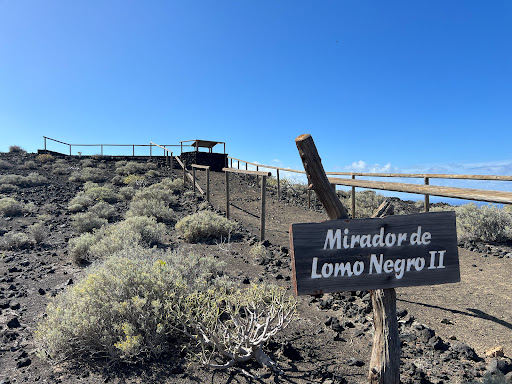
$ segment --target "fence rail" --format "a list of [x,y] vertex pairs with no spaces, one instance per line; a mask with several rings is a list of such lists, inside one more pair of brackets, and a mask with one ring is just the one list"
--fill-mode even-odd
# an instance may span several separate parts
[[[44,136],[43,135],[44,143],[44,150],[47,151],[47,140],[55,142],[69,146],[69,156],[72,156],[72,147],[100,147],[100,153],[103,157],[104,153],[104,147],[132,147],[132,157],[136,156],[135,155],[135,147],[149,147],[149,156],[151,157],[153,156],[152,149],[156,145],[152,143],[148,144],[73,144],[64,142]],[[167,144],[169,145],[164,145],[160,148],[173,147],[181,147],[177,144]],[[164,156],[167,154],[164,150]]]
[[[352,187],[351,193],[352,199],[352,214],[355,218],[356,207],[355,206],[355,187],[363,188],[383,190],[424,195],[425,204],[425,211],[428,212],[430,205],[429,199],[431,195],[435,196],[496,203],[512,204],[512,192],[491,190],[448,187],[430,185],[430,179],[447,179],[470,180],[493,181],[512,181],[512,176],[502,175],[476,175],[412,173],[414,174],[388,173],[335,172],[324,172],[331,176],[350,176],[351,179],[330,177],[329,180],[334,186],[341,185]],[[240,159],[227,156],[231,163],[231,168],[233,168],[233,161],[237,162],[237,168],[240,169],[240,163],[245,163],[245,168],[247,171],[249,165],[255,166],[257,171],[261,168],[276,170],[276,174],[278,191],[278,198],[280,198],[280,172],[288,172],[301,174],[305,174],[305,171],[296,170],[250,162]],[[387,182],[356,179],[356,177],[410,178],[423,179],[424,185],[418,184]],[[310,196],[308,188],[308,206]]]

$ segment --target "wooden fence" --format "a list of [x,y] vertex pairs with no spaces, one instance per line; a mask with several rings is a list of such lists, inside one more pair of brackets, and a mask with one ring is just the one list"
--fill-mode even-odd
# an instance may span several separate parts
[[[350,176],[350,178],[330,177],[328,179],[331,184],[335,185],[351,186],[352,210],[353,217],[356,217],[355,192],[355,187],[418,194],[424,195],[425,202],[424,205],[425,212],[428,212],[430,206],[429,197],[434,196],[454,198],[495,203],[512,204],[512,192],[479,189],[459,188],[430,185],[430,179],[451,179],[472,180],[495,181],[512,181],[512,176],[490,175],[471,175],[449,174],[423,174],[377,173],[343,172],[326,172],[326,175],[333,176]],[[261,168],[275,170],[276,174],[278,194],[279,199],[281,195],[280,190],[280,172],[289,172],[301,174],[305,174],[305,171],[289,169],[250,162],[227,156],[233,169],[233,160],[238,170],[240,168],[240,164],[245,162],[245,169],[248,169],[248,165],[255,166],[257,171]],[[377,181],[356,179],[356,177],[412,178],[416,178],[423,179],[424,184],[415,184]],[[309,204],[309,191],[312,186],[308,186],[308,206]]]

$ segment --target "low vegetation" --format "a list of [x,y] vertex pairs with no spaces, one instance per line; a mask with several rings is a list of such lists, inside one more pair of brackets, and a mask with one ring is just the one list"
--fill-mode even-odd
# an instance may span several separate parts
[[237,225],[236,222],[227,219],[213,212],[204,210],[185,217],[178,222],[175,227],[177,232],[184,237],[187,242],[193,243],[210,239],[219,239],[222,237],[227,237],[230,233],[234,231]]
[[26,151],[21,147],[17,145],[11,145],[9,148],[9,152],[12,153],[26,153]]
[[13,198],[9,197],[5,197],[7,198],[0,198],[0,214],[3,216],[11,217],[18,216],[22,215],[25,209],[25,208],[24,204],[19,202]]
[[116,162],[116,174],[126,176],[133,174],[139,174],[146,173],[147,171],[156,169],[156,165],[153,163],[141,163],[133,161],[127,162]]
[[21,175],[13,174],[0,175],[0,185],[8,184],[14,185],[20,187],[31,187],[41,185],[47,182],[47,179],[43,176],[37,173],[33,172],[26,176]]
[[123,362],[131,363],[148,360],[176,348],[175,339],[181,335],[182,345],[188,347],[191,357],[203,364],[218,367],[225,367],[253,358],[266,365],[273,365],[262,349],[263,344],[288,325],[295,315],[296,301],[281,288],[270,286],[253,286],[243,290],[232,286],[221,275],[222,263],[210,256],[202,256],[182,250],[167,251],[134,247],[125,249],[90,269],[84,279],[49,302],[46,312],[47,316],[39,325],[36,334],[36,341],[39,346],[41,355],[58,361],[72,359],[107,359],[110,363]]
[[20,232],[9,232],[0,238],[0,248],[6,250],[16,250],[28,248],[32,246],[33,242],[27,234]]

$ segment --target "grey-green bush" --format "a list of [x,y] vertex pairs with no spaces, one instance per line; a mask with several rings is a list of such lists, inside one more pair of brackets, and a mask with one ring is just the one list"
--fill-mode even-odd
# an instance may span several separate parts
[[32,238],[37,244],[42,243],[43,243],[48,236],[49,232],[47,227],[43,222],[39,222],[32,225],[28,227],[28,231]]
[[185,217],[178,222],[175,227],[177,232],[183,236],[187,242],[196,242],[211,239],[217,239],[228,236],[237,226],[236,222],[229,220],[210,211],[201,211]]
[[116,211],[114,207],[110,204],[103,201],[100,201],[88,209],[90,210],[87,211],[101,218],[105,219],[109,221],[115,217],[116,215]]
[[107,227],[103,227],[97,230],[93,234],[86,233],[76,238],[70,239],[69,246],[71,258],[76,262],[81,262],[82,260],[106,258],[121,250],[138,246],[148,247],[163,242],[167,232],[166,225],[157,222],[155,218],[143,217],[131,217],[123,221]]
[[18,216],[22,215],[24,210],[24,204],[17,201],[14,198],[8,197],[4,198],[0,198],[0,214],[3,216],[11,217]]
[[12,168],[12,166],[9,162],[2,160],[0,160],[0,169],[4,169],[3,170]]
[[135,188],[131,186],[127,186],[119,189],[119,194],[122,198],[124,200],[131,200],[135,194],[136,192]]
[[33,244],[31,239],[25,233],[19,232],[7,232],[4,236],[0,238],[0,248],[10,250],[15,250],[29,248]]
[[[169,349],[169,334],[175,333],[170,323],[168,314],[179,283],[194,286],[196,280],[204,281],[216,273],[217,260],[192,254],[184,255],[172,251],[164,252],[158,250],[135,247],[121,252],[89,269],[86,277],[60,294],[49,303],[46,311],[47,317],[40,323],[36,332],[36,341],[40,347],[41,355],[57,360],[97,358],[106,358],[111,362],[125,361],[129,363],[141,361],[157,356]],[[176,262],[186,260],[185,266]],[[195,277],[185,281],[187,275]],[[185,273],[179,272],[187,267]]]
[[116,172],[117,174],[126,176],[132,174],[141,174],[147,172],[148,170],[155,169],[156,165],[153,163],[140,163],[133,161],[129,161],[124,165],[117,167],[117,162],[116,165]]
[[127,217],[140,216],[154,217],[158,221],[168,223],[172,223],[175,219],[175,215],[173,209],[169,207],[168,203],[164,201],[155,199],[136,199],[134,198],[131,202],[128,210],[126,214]]
[[11,174],[4,175],[0,175],[0,184],[10,184],[15,185],[21,187],[30,187],[44,184],[47,180],[45,177],[37,173],[31,173],[27,176]]
[[74,229],[77,233],[90,232],[96,229],[100,228],[108,222],[106,219],[102,218],[95,214],[91,212],[86,212],[84,213],[79,213],[75,214],[72,218],[72,225]]

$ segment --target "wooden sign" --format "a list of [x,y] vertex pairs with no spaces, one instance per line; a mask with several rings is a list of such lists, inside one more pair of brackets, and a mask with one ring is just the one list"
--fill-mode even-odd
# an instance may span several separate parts
[[290,232],[293,278],[296,294],[317,294],[331,292],[378,289],[460,282],[460,277],[455,219],[455,212],[433,212],[380,218],[362,219],[344,219],[315,223],[292,224]]

